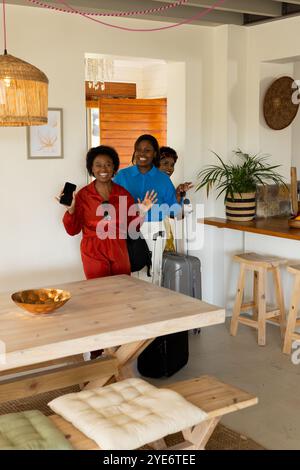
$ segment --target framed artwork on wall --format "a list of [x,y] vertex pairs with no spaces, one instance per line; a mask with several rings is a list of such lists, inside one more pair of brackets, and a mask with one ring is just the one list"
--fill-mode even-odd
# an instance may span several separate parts
[[48,124],[40,126],[32,126],[27,128],[27,143],[28,159],[50,159],[63,158],[63,110],[60,108],[48,108]]

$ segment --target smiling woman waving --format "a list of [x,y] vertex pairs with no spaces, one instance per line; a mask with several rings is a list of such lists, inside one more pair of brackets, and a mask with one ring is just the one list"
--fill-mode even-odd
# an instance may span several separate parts
[[136,205],[134,200],[127,190],[111,180],[119,168],[119,157],[114,148],[102,145],[95,148],[91,148],[87,154],[86,161],[86,167],[89,173],[95,180],[80,190],[77,194],[73,193],[73,203],[68,207],[63,219],[63,223],[68,234],[74,236],[82,231],[83,235],[81,243],[81,255],[85,274],[88,279],[120,274],[130,274],[130,265],[126,242],[128,227],[134,220],[141,224],[144,216],[152,206],[156,199],[155,193],[146,193],[142,200],[137,201],[138,205],[135,211],[130,210],[131,206]]

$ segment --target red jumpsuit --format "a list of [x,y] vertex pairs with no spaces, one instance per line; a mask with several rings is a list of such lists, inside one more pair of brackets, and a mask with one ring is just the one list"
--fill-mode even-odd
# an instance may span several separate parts
[[[128,208],[135,204],[133,198],[127,190],[113,182],[112,186],[112,190],[108,201],[104,201],[95,188],[95,183],[94,181],[79,191],[76,197],[75,213],[72,215],[67,211],[63,218],[63,223],[68,234],[75,235],[83,231],[83,237],[81,243],[81,255],[85,274],[88,279],[120,274],[126,274],[130,275],[130,265],[127,248],[126,238],[128,225],[135,219],[140,220],[136,216],[128,216]],[[99,239],[99,226],[102,233],[109,232],[113,236],[108,236],[104,239]],[[115,208],[111,212],[103,202],[107,202]],[[101,212],[102,215],[96,215],[97,209]],[[122,205],[119,207],[120,200],[122,200]],[[109,220],[104,215],[108,216]]]

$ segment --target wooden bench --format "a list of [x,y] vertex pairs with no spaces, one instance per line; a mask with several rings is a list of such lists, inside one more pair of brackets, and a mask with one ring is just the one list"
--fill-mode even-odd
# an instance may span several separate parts
[[[164,438],[154,443],[149,443],[150,447],[157,449],[182,450],[199,450],[204,449],[211,435],[222,416],[251,406],[257,404],[258,398],[238,388],[224,383],[213,377],[207,376],[189,380],[163,386],[168,388],[177,392],[183,396],[189,401],[203,410],[208,414],[208,419],[195,427],[182,431],[184,441],[169,448]],[[64,434],[76,450],[100,450],[96,443],[77,430],[74,426],[59,416],[53,415],[49,417]]]
[[106,356],[89,361],[84,361],[82,354],[61,359],[41,363],[16,369],[8,370],[0,372],[0,403],[24,398],[33,396],[50,391],[78,384],[92,383],[94,381],[106,383],[112,377],[117,378],[119,373],[118,368],[118,363],[116,357]]
[[[127,374],[131,377],[131,371],[124,370],[120,375],[120,364],[130,364],[133,358],[131,349],[124,348],[121,356],[118,349],[105,352],[113,355],[107,355],[95,360],[84,362],[81,355],[34,365],[34,369],[30,366],[0,373],[0,403],[10,400],[14,400],[81,383],[88,384],[87,388],[91,388],[124,378]],[[223,415],[254,405],[258,401],[256,397],[238,388],[224,383],[211,376],[203,376],[198,378],[168,385],[162,384],[162,387],[172,389],[203,410],[208,414],[208,419],[193,428],[182,431],[183,441],[170,447],[165,443],[171,439],[161,439],[149,445],[155,449],[185,450],[190,449],[204,449],[217,424]],[[88,438],[67,421],[55,414],[49,417],[69,440],[76,450],[100,450],[96,443]],[[17,371],[18,376],[14,376]]]

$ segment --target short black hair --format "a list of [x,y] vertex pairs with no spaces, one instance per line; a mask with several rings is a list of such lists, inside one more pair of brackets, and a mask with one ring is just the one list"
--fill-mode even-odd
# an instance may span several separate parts
[[175,163],[177,162],[178,157],[177,153],[173,148],[165,146],[161,146],[163,147],[160,147],[160,160],[164,159],[165,158],[169,157],[173,158]]
[[143,141],[147,141],[151,144],[154,149],[156,153],[156,155],[153,159],[153,164],[156,168],[157,167],[159,166],[160,158],[160,151],[159,144],[156,138],[153,136],[149,134],[144,134],[139,137],[136,141],[134,145],[134,152],[132,158],[132,163],[134,163],[134,156],[136,148],[139,143]]
[[100,146],[91,148],[88,152],[86,156],[86,167],[88,172],[90,176],[94,176],[92,172],[92,169],[93,163],[96,157],[101,155],[105,155],[111,158],[113,165],[115,174],[118,170],[120,165],[120,160],[117,151],[113,148],[109,146],[101,145]]

